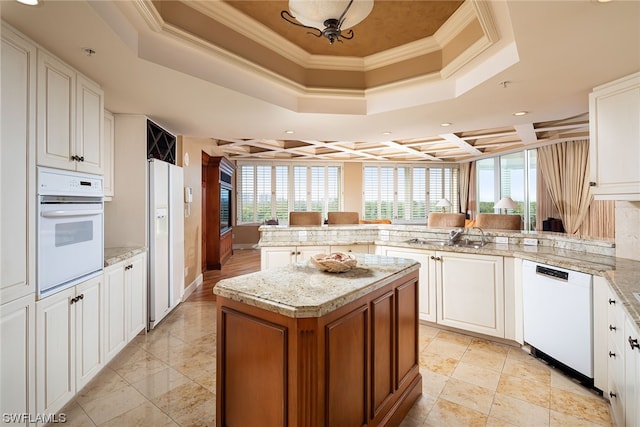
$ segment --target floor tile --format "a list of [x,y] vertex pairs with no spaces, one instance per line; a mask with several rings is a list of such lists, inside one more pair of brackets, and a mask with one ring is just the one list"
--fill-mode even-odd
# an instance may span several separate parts
[[556,369],[551,369],[551,387],[571,392],[582,395],[588,397],[601,397],[598,393],[582,385],[576,380],[568,376],[562,372]]
[[82,404],[87,402],[90,400],[94,400],[109,394],[121,388],[128,387],[129,383],[126,381],[109,367],[108,366],[101,370],[82,390],[76,394],[75,399],[78,403]]
[[149,426],[158,427],[180,427],[170,417],[148,401],[100,425],[99,427],[120,427],[124,426],[129,427],[145,427]]
[[443,339],[438,336],[428,344],[424,350],[425,352],[435,354],[449,358],[459,360],[461,359],[467,349],[468,345],[453,340],[447,339]]
[[497,390],[501,394],[529,402],[538,406],[549,408],[550,392],[550,386],[546,384],[541,383],[520,377],[502,374]]
[[609,423],[603,424],[595,423],[557,411],[551,410],[550,417],[550,427],[565,427],[569,426],[574,427],[595,427],[609,426],[613,425]]
[[549,409],[545,408],[517,399],[498,393],[496,393],[494,399],[490,412],[490,416],[499,419],[517,426],[525,426],[540,427],[549,425]]
[[451,378],[446,384],[438,399],[443,399],[482,413],[486,415],[489,413],[493,401],[494,391],[453,378]]
[[551,395],[550,408],[556,411],[589,421],[606,425],[610,423],[611,417],[608,404],[603,398],[593,397],[589,397],[559,389],[551,388]]
[[458,360],[439,355],[426,352],[422,352],[419,356],[419,365],[432,371],[441,374],[448,376],[452,374],[455,369],[456,365],[458,364]]
[[550,385],[551,378],[550,367],[543,362],[536,361],[530,362],[515,360],[507,358],[501,373],[522,378],[528,380],[536,381],[546,385]]
[[440,427],[444,426],[449,427],[468,426],[472,427],[476,426],[480,427],[485,425],[487,419],[486,415],[460,405],[444,400],[438,400],[434,407],[428,415],[423,426],[436,427]]
[[153,403],[180,425],[198,425],[200,422],[203,425],[210,425],[215,419],[215,394],[197,384],[191,382],[177,387],[153,399]]
[[91,427],[95,426],[95,424],[86,413],[83,409],[76,401],[72,401],[64,407],[60,414],[58,418],[62,421],[61,414],[64,414],[64,423],[53,423],[47,424],[47,427],[52,426],[59,425],[63,425],[66,427]]
[[[405,418],[405,420],[412,420],[415,424],[421,427],[428,414],[432,409],[437,401],[436,397],[423,393],[417,400],[414,404],[409,412]],[[408,425],[414,425],[409,423]]]
[[117,373],[130,383],[133,383],[138,381],[162,370],[168,368],[167,364],[151,354],[145,351],[142,357],[133,359],[127,364],[119,364],[114,367],[115,372]]
[[128,386],[114,391],[108,394],[86,402],[81,405],[84,410],[94,423],[99,425],[112,419],[140,405],[147,399],[132,386]]
[[191,382],[189,378],[172,368],[167,367],[144,378],[131,384],[134,387],[148,399],[152,399],[161,395],[181,385]]
[[429,395],[437,397],[440,394],[450,377],[430,370],[426,368],[421,367],[420,372],[422,376],[422,392]]
[[459,362],[451,377],[495,391],[497,388],[500,378],[500,372],[498,371],[473,365],[469,363]]
[[473,348],[468,348],[461,360],[461,362],[470,364],[481,368],[490,369],[499,372],[502,370],[506,359],[506,355],[497,353],[483,349]]

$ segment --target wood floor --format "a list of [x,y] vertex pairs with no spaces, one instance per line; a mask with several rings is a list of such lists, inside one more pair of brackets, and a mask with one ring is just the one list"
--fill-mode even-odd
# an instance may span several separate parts
[[206,301],[215,301],[215,296],[213,293],[213,288],[217,282],[223,279],[237,276],[258,271],[260,270],[260,249],[241,249],[235,250],[231,258],[223,265],[221,270],[208,270],[203,275],[203,284],[191,294],[187,301],[189,302]]

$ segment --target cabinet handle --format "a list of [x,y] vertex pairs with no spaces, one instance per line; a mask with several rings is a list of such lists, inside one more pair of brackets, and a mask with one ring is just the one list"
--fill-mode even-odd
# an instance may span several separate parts
[[72,155],[71,158],[71,160],[76,161],[78,160],[78,156],[74,155]]
[[292,250],[291,255],[296,255],[296,253],[297,252],[293,251]]
[[594,187],[596,186],[596,182],[590,181],[589,184],[590,187]]
[[430,256],[430,259],[437,261],[440,261],[441,259],[441,257],[434,256]]
[[617,355],[613,352],[609,351],[609,357],[611,357],[615,358],[616,356]]
[[84,295],[82,294],[81,294],[77,297],[79,300],[83,300]]
[[75,297],[70,300],[70,305],[73,305],[76,301],[77,303],[77,298]]
[[297,255],[301,255],[301,252],[299,251],[295,254]]
[[609,299],[608,301],[610,305],[613,305],[617,302],[613,299]]
[[609,330],[611,331],[615,331],[617,328],[615,326],[611,325],[609,325]]
[[628,340],[629,344],[632,350],[638,348],[640,348],[640,344],[638,343],[638,339],[632,339],[631,335],[630,337],[629,335]]
[[609,396],[612,398],[616,398],[617,396],[617,394],[613,392],[609,392]]
[[78,160],[81,162],[84,162],[85,158],[84,160],[84,156],[80,156],[79,158],[78,156]]

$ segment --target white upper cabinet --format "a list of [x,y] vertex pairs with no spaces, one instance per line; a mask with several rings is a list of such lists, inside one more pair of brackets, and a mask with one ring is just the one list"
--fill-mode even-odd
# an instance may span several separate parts
[[92,82],[58,59],[42,50],[38,50],[38,78],[37,103],[38,107],[37,124],[37,165],[98,174],[102,174],[104,170],[103,123],[103,93],[99,86]]
[[0,302],[5,303],[31,293],[35,292],[35,174],[35,132],[36,102],[35,92],[36,82],[36,46],[29,42],[3,25],[0,64],[1,84],[0,97],[2,124],[0,128],[1,132],[0,157],[0,216]]
[[640,201],[640,71],[607,84],[596,87],[590,95],[590,183],[593,193],[597,199]]

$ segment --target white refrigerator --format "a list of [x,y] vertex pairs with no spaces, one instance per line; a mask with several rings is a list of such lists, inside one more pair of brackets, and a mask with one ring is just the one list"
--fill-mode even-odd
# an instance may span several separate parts
[[149,187],[149,224],[149,254],[148,307],[149,318],[148,323],[148,329],[152,329],[169,313],[179,304],[184,292],[184,232],[183,171],[181,167],[153,158],[148,161]]

